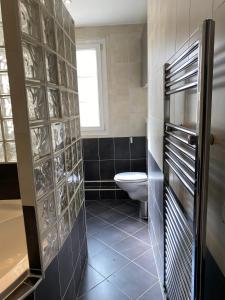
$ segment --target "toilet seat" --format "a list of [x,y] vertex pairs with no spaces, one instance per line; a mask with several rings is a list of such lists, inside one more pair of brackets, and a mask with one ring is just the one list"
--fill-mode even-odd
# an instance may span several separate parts
[[143,182],[147,181],[147,174],[143,172],[122,172],[124,173],[120,173],[116,175],[115,174],[114,180],[120,182]]

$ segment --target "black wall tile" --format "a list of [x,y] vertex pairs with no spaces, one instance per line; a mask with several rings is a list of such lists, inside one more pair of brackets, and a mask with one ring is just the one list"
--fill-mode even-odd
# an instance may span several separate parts
[[[85,216],[86,218],[84,207],[84,205],[83,205],[80,211],[78,218],[77,217],[79,232],[79,239],[80,245],[82,245],[84,240],[86,236],[86,223]],[[81,251],[82,253],[82,250]]]
[[146,138],[144,137],[134,137],[133,139],[133,143],[130,144],[131,155],[131,159],[136,159],[145,158],[146,160]]
[[90,191],[86,190],[85,193],[85,199],[88,200],[99,200],[99,190],[94,191]]
[[78,222],[78,220],[76,220],[76,221],[71,232],[72,247],[73,261],[73,266],[75,267],[77,263],[80,251],[79,233]]
[[98,160],[99,158],[99,153],[98,140],[97,138],[95,139],[83,139],[83,159],[86,160]]
[[100,161],[100,176],[101,180],[113,180],[113,179],[115,175],[114,160],[103,160],[105,161]]
[[18,177],[17,168],[17,164],[0,164],[0,179],[1,177],[0,184],[0,200],[13,199],[20,199],[20,193]]
[[59,271],[58,273],[58,257],[56,257],[51,263],[49,267],[47,269],[45,273],[45,279],[40,283],[35,292],[35,299],[38,300],[48,300],[50,299],[59,300],[61,299],[60,292]]
[[[75,269],[73,277],[75,286],[75,294],[77,297],[78,293],[79,287],[82,274],[82,272],[80,260],[80,255],[76,266]],[[77,298],[75,296],[74,300]]]
[[115,170],[116,174],[123,172],[130,172],[131,170],[131,161],[126,159],[122,160],[123,159],[119,160],[115,160]]
[[113,138],[102,138],[100,139],[99,140],[99,154],[100,160],[109,159],[114,159],[114,154],[115,156],[114,149],[114,143]]
[[74,277],[72,277],[72,279],[67,290],[65,295],[63,299],[64,300],[71,300],[76,299],[75,290],[75,286]]
[[105,190],[101,190],[100,193],[100,199],[104,200],[109,199],[115,199],[116,195],[114,190],[107,191]]
[[127,137],[123,137],[125,138],[114,138],[115,148],[115,159],[130,159],[130,153],[129,138]]
[[134,160],[131,160],[131,171],[134,172],[146,172],[146,159],[138,159]]
[[67,289],[73,274],[74,269],[73,267],[73,263],[72,244],[71,237],[69,236],[65,242],[58,255],[59,265],[60,284],[61,288],[61,294],[63,297]]
[[122,190],[117,190],[116,193],[116,198],[119,199],[129,199],[129,197],[128,193]]
[[99,163],[99,161],[84,161],[84,172],[85,180],[90,181],[97,180],[95,181],[100,180]]

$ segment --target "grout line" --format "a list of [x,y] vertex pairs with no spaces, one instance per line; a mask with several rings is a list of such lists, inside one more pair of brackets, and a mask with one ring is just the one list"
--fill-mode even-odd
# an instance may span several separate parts
[[[143,296],[155,286],[159,283],[159,279],[157,282],[153,284],[150,288],[145,291],[137,298],[135,299],[138,300]],[[160,288],[160,290],[161,290],[161,289]]]

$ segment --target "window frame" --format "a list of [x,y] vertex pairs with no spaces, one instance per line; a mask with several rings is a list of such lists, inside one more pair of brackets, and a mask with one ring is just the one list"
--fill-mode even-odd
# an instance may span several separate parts
[[[82,136],[104,135],[108,134],[108,96],[107,75],[107,71],[106,48],[106,44],[105,39],[97,39],[93,40],[78,40],[76,45],[77,50],[91,49],[95,49],[97,54],[97,70],[98,82],[99,104],[99,110],[100,126],[94,127],[81,127],[81,132]],[[79,94],[79,89],[78,92]]]

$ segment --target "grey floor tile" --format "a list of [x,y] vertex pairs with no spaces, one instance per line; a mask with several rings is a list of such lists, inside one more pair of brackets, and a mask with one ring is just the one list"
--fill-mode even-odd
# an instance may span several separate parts
[[102,200],[99,200],[99,204],[100,203],[103,205],[105,205],[109,207],[115,207],[121,205],[125,203],[125,200],[115,199],[106,199]]
[[87,231],[89,235],[92,235],[100,231],[103,227],[108,226],[108,223],[105,222],[97,217],[93,217],[88,219],[87,218],[86,224],[87,222]]
[[105,250],[109,248],[101,242],[90,236],[88,236],[88,256],[91,257],[92,257]]
[[115,244],[115,243],[120,241],[128,237],[128,235],[120,230],[111,225],[107,226],[109,227],[104,227],[101,231],[94,235],[93,236],[93,237],[98,239],[104,242],[109,245]]
[[118,206],[114,208],[116,210],[129,216],[138,216],[139,214],[139,207],[132,205],[128,204],[130,203],[125,203],[123,204]]
[[146,226],[145,223],[142,222],[138,220],[131,217],[129,217],[115,224],[116,227],[127,232],[129,234],[133,234],[140,230],[141,229],[145,226]]
[[115,272],[119,270],[124,266],[129,263],[129,260],[128,260],[111,249],[107,249],[90,258],[89,259],[89,264],[98,272],[106,278]]
[[133,260],[145,252],[149,249],[149,245],[146,244],[136,239],[131,236],[129,236],[129,237],[111,246],[118,252],[127,257],[131,260]]
[[139,231],[134,234],[135,237],[148,244],[151,245],[150,235],[149,234],[148,227],[147,225],[144,227]]
[[101,283],[86,294],[82,296],[79,300],[128,300],[129,298],[120,291],[106,280],[105,281]]
[[137,299],[140,300],[161,300],[165,299],[163,297],[159,283],[156,284],[149,290],[143,295],[139,298]]
[[152,286],[157,282],[157,278],[156,278],[133,263],[131,263],[118,272],[114,273],[113,275],[109,277],[109,281],[114,285],[118,287],[121,291],[133,299],[137,299],[140,296]]
[[81,296],[86,293],[91,289],[101,282],[105,280],[106,279],[91,267],[92,266],[86,265],[80,285],[78,295]]
[[88,205],[86,209],[89,214],[96,215],[96,216],[105,211],[109,209],[105,206],[101,204],[100,205],[97,201],[97,203],[90,205]]
[[117,223],[122,220],[126,218],[127,216],[122,213],[119,212],[112,209],[108,209],[104,211],[99,213],[98,216],[102,219],[112,224]]
[[134,262],[145,269],[146,270],[157,277],[157,271],[154,258],[152,249],[150,249],[136,259],[135,260]]

